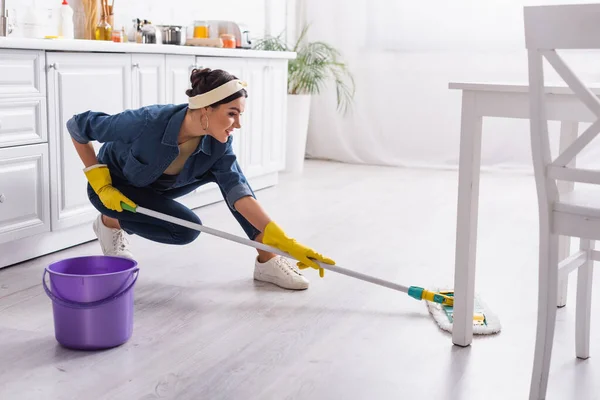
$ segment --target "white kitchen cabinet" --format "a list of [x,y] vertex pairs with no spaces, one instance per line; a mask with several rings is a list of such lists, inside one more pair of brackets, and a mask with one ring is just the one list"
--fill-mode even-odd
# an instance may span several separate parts
[[[87,180],[82,170],[84,166],[76,152],[65,123],[74,115],[89,110],[113,114],[132,107],[131,94],[131,55],[117,54],[47,53],[48,76],[48,99],[51,160],[51,182],[52,230],[58,230],[89,222],[96,216],[97,212],[89,201],[87,194]],[[93,141],[97,151],[101,144]]]
[[132,83],[133,85],[132,96],[133,109],[155,104],[164,104],[166,101],[165,88],[165,56],[158,54],[132,54]]
[[191,72],[195,66],[195,56],[191,55],[166,55],[166,102],[170,104],[180,104],[187,103],[188,99],[185,91],[191,87],[190,80],[190,76]]
[[35,144],[37,145],[20,146],[0,149],[0,243],[4,243],[50,231],[49,165],[47,144]]
[[248,83],[249,97],[247,101],[246,114],[245,148],[244,152],[246,173],[250,178],[278,171],[284,167],[285,157],[285,130],[287,95],[287,62],[276,62],[259,59],[247,60],[247,69],[244,75]]
[[273,172],[281,170],[285,167],[285,147],[287,108],[287,62],[283,60],[269,60],[266,72],[263,101],[263,105],[265,112],[264,116],[263,153],[263,172]]
[[33,97],[23,97],[25,98],[4,99],[0,98],[0,147],[12,147],[12,146],[47,142],[46,102],[45,98]]
[[4,97],[45,96],[46,90],[44,75],[44,51],[20,50],[6,50],[0,49],[0,97]]
[[245,173],[249,179],[261,175],[266,172],[265,163],[265,141],[268,137],[265,131],[267,119],[271,117],[270,111],[264,107],[268,103],[266,100],[268,80],[268,64],[263,60],[247,60],[247,66],[244,77],[248,84],[249,97],[247,98],[244,122],[246,127],[244,131],[244,165]]

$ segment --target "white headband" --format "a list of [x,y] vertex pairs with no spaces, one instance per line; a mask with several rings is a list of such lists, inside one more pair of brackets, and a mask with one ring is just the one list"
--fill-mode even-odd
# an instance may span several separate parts
[[203,108],[222,100],[244,88],[247,86],[246,82],[239,80],[232,80],[208,92],[198,95],[189,98],[189,109],[196,109]]

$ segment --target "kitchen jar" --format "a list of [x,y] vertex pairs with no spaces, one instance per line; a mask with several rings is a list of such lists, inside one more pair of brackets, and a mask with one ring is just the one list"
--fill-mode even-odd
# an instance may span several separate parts
[[209,25],[207,21],[195,21],[194,26],[193,37],[196,38],[209,38]]
[[112,33],[112,41],[117,43],[121,43],[124,41],[123,36],[123,32],[118,30],[113,30]]
[[228,48],[236,48],[236,40],[234,35],[230,34],[221,34],[220,37],[223,43],[223,47]]

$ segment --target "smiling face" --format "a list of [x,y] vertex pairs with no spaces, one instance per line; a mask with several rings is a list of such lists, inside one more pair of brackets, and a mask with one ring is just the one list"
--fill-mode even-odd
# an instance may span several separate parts
[[[208,135],[225,144],[235,129],[241,128],[240,118],[245,109],[246,99],[248,95],[244,88],[239,89],[239,84],[231,85],[238,91],[204,108],[195,108],[187,115],[182,128],[181,140],[204,135]],[[193,69],[190,79],[191,88],[185,91],[188,97],[195,97],[212,91],[238,78],[227,72],[219,69],[215,70],[205,68],[201,70]]]
[[215,108],[209,106],[206,111],[202,110],[202,113],[206,115],[202,117],[200,123],[206,125],[206,119],[208,116],[208,125],[207,134],[211,136],[222,143],[226,143],[235,129],[241,129],[241,124],[240,119],[245,109],[246,97],[239,97],[232,101],[221,105]]

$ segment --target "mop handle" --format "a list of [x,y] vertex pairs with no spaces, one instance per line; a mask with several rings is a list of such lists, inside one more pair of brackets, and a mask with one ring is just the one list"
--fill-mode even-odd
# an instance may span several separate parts
[[[124,210],[149,216],[165,221],[219,237],[248,246],[276,254],[285,257],[294,259],[289,254],[262,243],[240,237],[208,227],[152,210],[138,206],[134,208],[122,202],[121,205]],[[405,293],[409,293],[409,288],[405,286],[374,277],[344,268],[337,266],[329,265],[313,260],[323,269],[352,277],[375,284]]]

